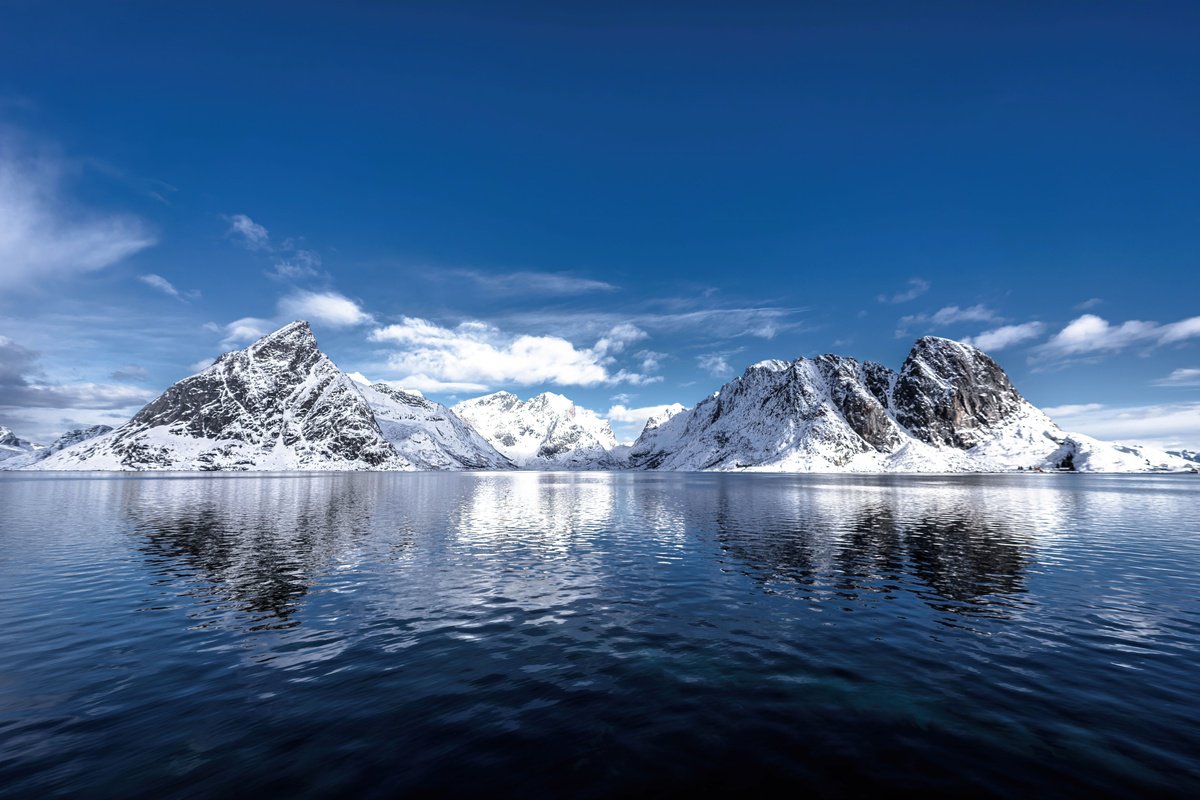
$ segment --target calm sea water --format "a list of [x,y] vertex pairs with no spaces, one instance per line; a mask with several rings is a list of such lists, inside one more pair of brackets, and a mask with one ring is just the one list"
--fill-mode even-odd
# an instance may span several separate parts
[[164,476],[0,475],[0,794],[13,797],[464,794],[513,795],[745,790],[786,781],[817,795],[912,791],[1010,796],[1200,793],[1200,481],[1193,476],[1103,477],[1060,475],[941,477],[486,473]]

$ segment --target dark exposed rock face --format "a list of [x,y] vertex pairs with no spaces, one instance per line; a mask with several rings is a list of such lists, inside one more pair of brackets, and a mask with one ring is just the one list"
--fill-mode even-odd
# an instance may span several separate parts
[[1001,423],[1020,410],[1022,399],[998,364],[984,353],[968,345],[936,337],[925,337],[917,341],[901,369],[892,396],[897,421],[921,441],[964,449],[974,446],[987,428]]
[[[630,450],[629,464],[637,468],[683,470],[767,468],[790,471],[884,468],[910,472],[930,463],[933,469],[971,469],[978,465],[1006,464],[1012,453],[1027,452],[1038,463],[1061,444],[1062,432],[1021,397],[996,362],[972,346],[928,336],[916,341],[899,374],[879,364],[833,355],[757,363],[695,407],[644,433]],[[999,436],[1007,437],[998,460],[972,449]]]
[[886,391],[892,372],[876,364],[860,364],[853,359],[825,354],[815,359],[829,388],[831,400],[853,431],[875,450],[882,452],[890,451],[898,444],[900,437],[893,420],[888,416]]
[[383,436],[370,409],[353,382],[321,352],[307,322],[292,322],[243,350],[225,354],[208,369],[178,382],[136,414],[132,420],[82,454],[78,448],[64,454],[78,460],[99,456],[114,466],[136,469],[172,469],[337,468],[402,468],[407,466]]

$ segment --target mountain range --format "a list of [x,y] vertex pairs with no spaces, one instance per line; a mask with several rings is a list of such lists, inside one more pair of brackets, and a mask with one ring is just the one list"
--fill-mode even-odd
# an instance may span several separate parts
[[605,469],[809,472],[982,472],[1060,469],[1103,472],[1195,471],[1194,454],[1172,454],[1146,447],[1114,444],[1067,432],[1022,397],[994,359],[970,345],[932,336],[918,339],[899,371],[871,362],[836,355],[759,362],[689,409],[677,404],[650,419],[632,447],[618,446],[609,423],[561,395],[547,392],[525,400],[503,391],[445,407],[413,391],[383,383],[363,384],[343,373],[320,349],[308,323],[297,320],[168,388],[124,425],[72,431],[48,447],[37,446],[0,427],[0,469],[53,470],[584,470]]

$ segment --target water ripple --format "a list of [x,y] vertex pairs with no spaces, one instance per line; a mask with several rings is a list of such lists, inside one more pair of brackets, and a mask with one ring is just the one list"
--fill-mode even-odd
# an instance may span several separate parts
[[1200,482],[1185,476],[1038,476],[930,477],[481,473],[234,476],[0,476],[0,587],[0,785],[8,796],[210,796],[259,792],[318,796],[467,793],[604,795],[766,788],[782,780],[831,796],[906,789],[984,795],[1195,795],[1200,789],[1198,665],[1200,541],[1194,525]]

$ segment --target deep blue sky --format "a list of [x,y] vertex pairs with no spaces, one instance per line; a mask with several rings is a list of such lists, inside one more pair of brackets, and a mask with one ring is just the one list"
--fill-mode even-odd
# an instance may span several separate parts
[[[504,387],[524,396],[551,388],[601,412],[698,400],[754,360],[838,352],[898,366],[918,334],[979,338],[1034,403],[1059,408],[1064,425],[1104,436],[1200,446],[1200,320],[1200,123],[1200,5],[1163,3],[635,4],[341,4],[0,3],[0,346],[0,423],[45,439],[71,423],[118,420],[198,363],[294,315],[309,316],[325,350],[345,369],[413,385],[446,402]],[[639,428],[638,411],[613,412],[625,437]]]

